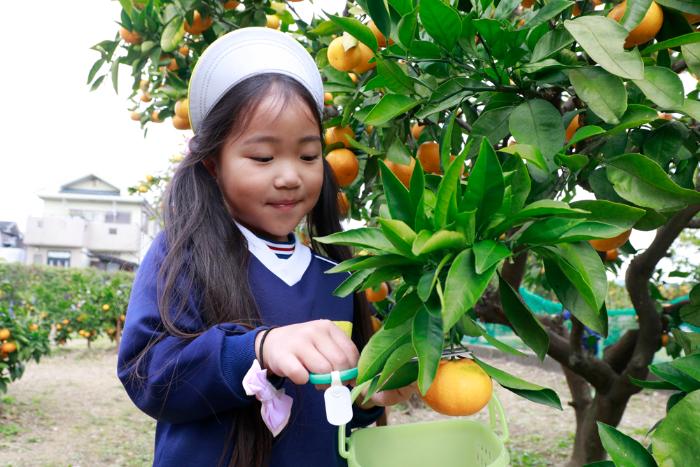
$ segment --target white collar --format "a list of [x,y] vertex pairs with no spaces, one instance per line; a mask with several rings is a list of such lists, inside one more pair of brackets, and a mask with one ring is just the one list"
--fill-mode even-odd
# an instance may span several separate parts
[[266,243],[247,228],[234,220],[239,229],[243,234],[247,241],[249,251],[269,270],[289,286],[295,285],[302,277],[311,262],[311,251],[306,245],[302,244],[297,236],[293,234],[295,239],[295,246],[293,254],[289,257],[285,259],[280,258],[270,249]]

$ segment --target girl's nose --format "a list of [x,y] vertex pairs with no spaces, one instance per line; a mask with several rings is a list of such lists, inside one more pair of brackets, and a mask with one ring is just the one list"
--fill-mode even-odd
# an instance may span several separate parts
[[300,186],[302,182],[298,169],[293,163],[282,163],[280,166],[275,176],[274,182],[274,187],[282,189],[296,188]]

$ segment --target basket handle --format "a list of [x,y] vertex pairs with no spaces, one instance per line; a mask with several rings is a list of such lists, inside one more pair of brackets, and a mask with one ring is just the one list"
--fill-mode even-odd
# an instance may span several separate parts
[[499,424],[501,433],[498,436],[502,443],[506,443],[509,439],[509,432],[504,410],[496,392],[494,391],[488,405],[490,425],[491,428],[495,433],[497,430]]
[[[349,452],[347,444],[346,432],[346,428],[344,424],[339,426],[338,431],[338,448],[340,456],[345,459],[349,459]],[[365,388],[369,386],[372,380],[370,380],[354,387],[351,391],[351,400],[354,402],[360,394]]]

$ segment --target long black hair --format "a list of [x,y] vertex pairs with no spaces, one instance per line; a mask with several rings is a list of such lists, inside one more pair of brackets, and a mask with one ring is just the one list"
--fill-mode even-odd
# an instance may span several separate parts
[[[192,340],[210,327],[220,323],[233,322],[251,329],[264,324],[248,283],[249,252],[245,238],[237,227],[226,207],[222,194],[215,180],[205,166],[205,161],[217,161],[226,142],[231,136],[244,132],[254,112],[265,97],[272,95],[283,100],[282,112],[287,105],[302,101],[318,123],[319,135],[323,134],[323,125],[314,99],[304,86],[286,75],[267,73],[243,80],[226,93],[203,120],[189,144],[190,150],[175,172],[164,196],[164,215],[167,252],[159,272],[159,310],[165,334]],[[259,402],[255,401],[250,407],[236,411],[235,422],[222,455],[223,462],[232,442],[235,446],[228,466],[265,466],[269,459],[273,438],[261,419]],[[341,230],[337,200],[338,186],[328,163],[323,160],[324,177],[319,200],[306,217],[307,230],[314,250],[339,262],[352,257],[348,247],[318,244],[313,238]],[[361,351],[372,333],[369,308],[363,292],[355,295],[352,340]],[[190,290],[197,290],[202,328],[183,329],[176,324],[187,305]]]

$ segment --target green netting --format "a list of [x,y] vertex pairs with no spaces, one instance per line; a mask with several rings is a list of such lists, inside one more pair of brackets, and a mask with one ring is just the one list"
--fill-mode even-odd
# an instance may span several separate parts
[[[600,354],[605,347],[617,341],[625,331],[638,327],[634,308],[608,309],[609,327],[608,336],[604,340],[601,345],[597,345],[596,352]],[[544,314],[551,315],[563,313],[563,304],[542,297],[521,287],[519,291],[526,305],[536,314]],[[487,323],[484,328],[493,336],[509,344],[519,348],[526,348],[509,326]],[[465,344],[489,345],[482,337],[466,337]],[[668,304],[674,304],[688,299],[688,294],[666,302]],[[570,320],[565,323],[570,327]]]

